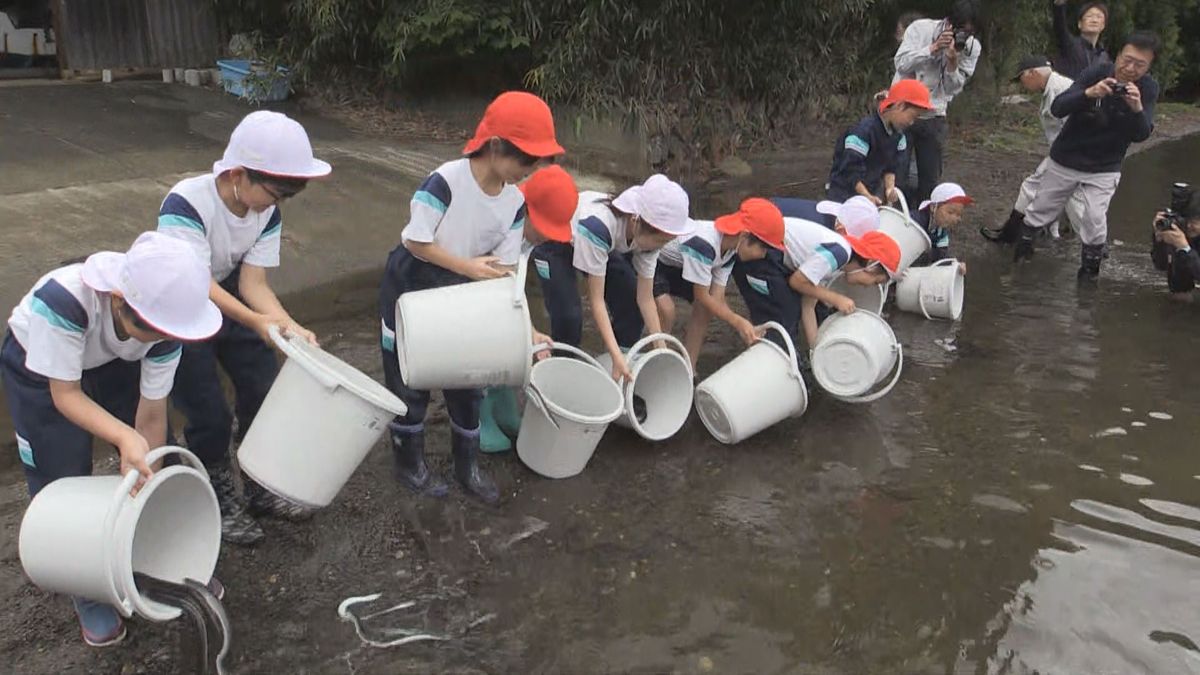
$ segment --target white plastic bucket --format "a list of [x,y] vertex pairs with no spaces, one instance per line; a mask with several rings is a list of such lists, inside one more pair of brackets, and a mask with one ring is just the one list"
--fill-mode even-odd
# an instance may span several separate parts
[[844,272],[838,272],[825,284],[830,290],[847,297],[854,301],[856,308],[878,315],[882,313],[887,297],[888,284],[875,284],[866,286],[850,284]]
[[135,471],[120,475],[66,477],[49,483],[32,500],[23,517],[19,535],[19,555],[26,574],[37,586],[49,591],[77,596],[111,605],[128,618],[135,613],[152,621],[167,621],[180,616],[180,610],[142,597],[132,575],[137,572],[178,584],[189,578],[206,584],[211,578],[218,559],[221,541],[221,514],[204,465],[190,452],[182,448],[167,446],[148,452],[147,462],[152,464],[171,452],[179,454],[186,464],[165,467],[155,473],[132,498],[129,493],[140,475]]
[[[680,430],[686,421],[692,408],[694,376],[686,349],[677,339],[665,332],[645,337],[634,344],[625,355],[633,379],[624,383],[625,407],[623,414],[616,421],[617,425],[632,429],[644,438],[653,441],[668,439]],[[634,401],[635,395],[645,403],[645,419],[639,422],[634,414]],[[612,364],[611,356],[604,352],[595,358],[611,374]],[[673,348],[655,348],[642,352],[657,341],[662,341]]]
[[897,284],[896,306],[903,311],[922,314],[928,319],[940,318],[955,321],[960,320],[963,309],[965,290],[965,279],[959,272],[959,262],[954,259],[943,259],[930,266],[910,268]]
[[898,268],[899,273],[905,272],[921,255],[932,249],[932,243],[924,229],[910,218],[908,206],[902,194],[899,195],[902,211],[889,207],[880,208],[880,231],[892,237],[899,245],[901,252],[901,259]]
[[565,344],[557,344],[553,349],[571,352],[583,359],[553,357],[540,361],[533,366],[529,384],[526,388],[526,402],[516,446],[518,456],[532,470],[548,478],[567,478],[578,474],[585,468],[608,425],[623,413],[624,399],[620,388],[600,363],[582,351]]
[[789,417],[799,417],[806,411],[808,402],[807,388],[798,369],[795,349],[792,339],[780,324],[772,322],[765,325],[768,330],[773,330],[782,335],[787,347],[786,351],[768,339],[760,339],[701,383],[695,391],[695,407],[705,427],[721,443],[736,444]]
[[[871,402],[887,394],[894,386],[900,377],[903,359],[902,348],[890,326],[879,316],[863,311],[857,311],[851,314],[840,314],[830,317],[821,325],[811,359],[814,377],[824,390],[837,399],[853,403]],[[887,380],[888,373],[894,372],[894,376],[883,388],[871,393],[879,384]]]
[[335,357],[299,337],[282,338],[273,328],[271,336],[280,349],[288,357],[238,450],[239,465],[254,481],[281,496],[309,507],[324,507],[330,503],[385,431],[392,417],[408,412],[405,404],[379,383]]
[[525,291],[528,257],[522,255],[516,274],[497,279],[473,282],[402,294],[396,304],[396,349],[400,372],[407,387],[419,390],[474,389],[495,386],[524,386],[528,381],[530,369],[529,351],[532,340],[532,329]]

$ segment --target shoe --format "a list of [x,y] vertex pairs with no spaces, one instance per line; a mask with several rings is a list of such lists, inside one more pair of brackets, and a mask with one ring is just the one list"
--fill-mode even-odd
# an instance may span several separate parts
[[249,513],[237,493],[231,469],[228,463],[222,463],[209,469],[210,480],[218,501],[221,514],[222,540],[237,545],[247,545],[255,543],[263,538],[265,534],[261,527]]
[[105,604],[73,596],[72,601],[79,620],[82,637],[87,644],[93,647],[103,648],[117,644],[125,639],[127,632],[123,619],[113,607]]
[[[512,392],[506,388],[490,388],[485,390],[484,395],[480,408],[480,449],[487,453],[499,453],[511,451],[513,447],[512,440],[502,427],[499,417],[500,410],[507,402],[503,401],[503,392]],[[512,404],[515,409],[515,396]]]
[[632,397],[632,410],[634,419],[640,424],[644,423],[648,416],[646,403],[643,397],[636,395]]
[[220,582],[214,575],[206,585],[210,593],[219,601],[224,599],[225,595],[225,588],[222,582]]
[[302,522],[311,518],[315,510],[280,496],[268,490],[255,482],[243,472],[242,477],[244,492],[247,498],[247,507],[250,514],[258,516],[269,516],[294,522]]
[[466,491],[488,504],[496,504],[499,500],[499,491],[490,477],[479,467],[478,458],[480,441],[478,433],[466,433],[452,426],[452,452],[455,478]]
[[444,496],[449,492],[446,484],[427,467],[424,454],[424,430],[416,431],[400,430],[393,423],[391,436],[393,445],[394,473],[397,479],[411,490],[418,493],[436,497]]
[[980,232],[984,238],[994,242],[1008,244],[1016,242],[1020,235],[1022,225],[1024,221],[1024,214],[1017,210],[1013,210],[1003,225],[998,229],[992,229],[982,225]]
[[1031,259],[1034,255],[1034,239],[1038,233],[1038,229],[1022,223],[1020,236],[1015,245],[1013,258],[1014,262],[1018,262]]
[[1098,280],[1102,263],[1105,256],[1105,245],[1091,245],[1083,244],[1081,250],[1081,265],[1077,274],[1077,279],[1082,282],[1095,282]]

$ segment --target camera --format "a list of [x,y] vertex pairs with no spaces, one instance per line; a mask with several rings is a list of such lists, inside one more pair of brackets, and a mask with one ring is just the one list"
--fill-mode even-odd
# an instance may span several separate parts
[[954,33],[954,47],[956,51],[966,53],[969,39],[972,37],[972,33],[966,30],[956,29]]
[[1124,97],[1128,90],[1128,86],[1126,83],[1122,83],[1118,82],[1109,86],[1112,91],[1112,96],[1117,97]]
[[1154,222],[1156,229],[1164,231],[1170,230],[1173,225],[1183,230],[1186,226],[1189,214],[1187,212],[1194,193],[1193,188],[1187,183],[1174,183],[1171,189],[1171,200],[1170,207],[1164,210],[1164,216]]

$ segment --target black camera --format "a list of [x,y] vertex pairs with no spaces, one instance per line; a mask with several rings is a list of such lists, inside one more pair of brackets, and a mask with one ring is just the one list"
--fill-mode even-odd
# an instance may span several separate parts
[[1124,97],[1128,91],[1128,87],[1127,83],[1122,83],[1118,82],[1109,86],[1112,91],[1112,96],[1117,97]]
[[972,32],[965,30],[957,29],[954,33],[954,47],[957,52],[967,53],[968,40],[972,37]]
[[1175,226],[1184,231],[1189,216],[1188,209],[1194,193],[1193,189],[1188,183],[1174,183],[1171,189],[1171,206],[1164,210],[1164,216],[1155,221],[1156,229],[1166,231]]

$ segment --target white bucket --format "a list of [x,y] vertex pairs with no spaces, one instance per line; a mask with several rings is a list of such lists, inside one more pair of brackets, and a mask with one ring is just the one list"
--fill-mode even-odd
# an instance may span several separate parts
[[529,379],[532,329],[525,291],[528,257],[522,255],[516,274],[497,279],[473,282],[402,294],[396,304],[396,349],[400,372],[407,387],[419,390],[473,389],[494,386],[524,386]]
[[128,618],[135,613],[152,621],[167,621],[180,616],[180,610],[142,597],[133,578],[135,571],[177,584],[189,578],[206,584],[211,578],[218,559],[221,541],[221,514],[204,466],[190,451],[169,445],[149,452],[146,459],[151,465],[169,453],[178,453],[186,464],[165,467],[155,473],[133,498],[129,493],[140,475],[135,471],[120,475],[66,477],[49,483],[32,500],[23,517],[19,535],[19,555],[26,574],[37,586],[49,591],[76,596],[111,605]]
[[405,404],[379,383],[335,357],[299,337],[283,338],[272,328],[271,338],[288,357],[238,450],[239,465],[254,481],[283,497],[309,507],[324,507],[330,503],[385,431],[393,417],[408,412]]
[[932,249],[932,243],[924,229],[910,218],[908,206],[902,194],[898,193],[903,212],[890,207],[884,207],[880,209],[880,231],[892,237],[899,245],[901,252],[901,259],[897,271],[901,273],[910,267],[922,255]]
[[959,272],[959,262],[954,259],[943,259],[930,266],[910,268],[898,282],[896,304],[903,311],[922,314],[928,319],[940,318],[955,321],[960,320],[963,309],[965,290],[965,279]]
[[557,357],[545,359],[533,365],[529,384],[526,388],[526,402],[516,446],[518,456],[532,470],[548,478],[567,478],[578,474],[585,468],[608,425],[622,414],[624,399],[620,388],[600,363],[582,351],[565,344],[557,344],[553,349],[571,352],[585,360]]
[[880,315],[886,302],[888,285],[885,283],[866,286],[850,284],[844,272],[838,272],[825,285],[832,291],[850,298],[855,304],[856,308]]
[[806,411],[808,402],[807,388],[799,371],[793,341],[781,325],[772,321],[765,326],[781,334],[787,347],[786,351],[768,339],[761,339],[710,376],[695,389],[695,407],[705,427],[721,443],[736,444],[789,417],[799,417]]
[[[902,348],[890,326],[879,316],[863,311],[857,311],[851,314],[838,314],[829,318],[821,325],[811,359],[814,377],[824,390],[837,399],[853,403],[871,402],[887,394],[894,386],[900,377],[903,359]],[[894,370],[894,376],[887,385],[873,393],[868,393],[887,379],[887,375]]]
[[[625,406],[624,413],[616,421],[617,425],[632,429],[644,438],[653,441],[668,439],[680,430],[686,421],[692,408],[694,376],[686,349],[677,339],[665,332],[645,337],[634,344],[625,355],[633,378],[624,384]],[[645,402],[645,419],[639,422],[634,413],[634,396]],[[595,358],[611,375],[612,363],[611,356],[604,352]],[[663,341],[673,348],[655,348],[642,353],[656,341]]]

